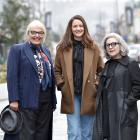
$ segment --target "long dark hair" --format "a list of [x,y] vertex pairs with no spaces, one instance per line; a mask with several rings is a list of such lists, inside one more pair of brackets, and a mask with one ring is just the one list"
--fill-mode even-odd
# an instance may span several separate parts
[[93,40],[90,35],[88,30],[86,22],[83,17],[79,15],[76,15],[72,17],[69,21],[67,26],[66,31],[64,34],[64,35],[62,39],[58,45],[59,46],[61,46],[65,48],[68,48],[73,46],[74,36],[72,32],[72,24],[75,19],[76,19],[80,20],[83,24],[84,28],[84,32],[82,42],[85,47],[87,46],[88,47],[92,47],[93,45]]

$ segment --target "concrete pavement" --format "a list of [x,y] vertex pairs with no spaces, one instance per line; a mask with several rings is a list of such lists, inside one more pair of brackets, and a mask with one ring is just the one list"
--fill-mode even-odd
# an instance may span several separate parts
[[[53,126],[53,140],[67,140],[67,128],[66,115],[64,114],[60,114],[60,107],[61,97],[61,93],[57,91],[57,108],[54,113]],[[7,95],[6,84],[0,84],[0,113],[3,108],[4,107],[8,104],[7,97]],[[138,125],[138,136],[137,140],[140,140],[140,100],[138,103],[138,112],[139,116]],[[0,140],[4,139],[1,137],[3,137],[3,133],[0,129]]]
[[64,114],[60,114],[60,107],[61,97],[61,93],[59,92],[55,93],[57,94],[57,108],[55,112],[54,111],[53,125],[53,129],[54,127],[53,132],[53,140],[67,140],[67,126],[66,115]]

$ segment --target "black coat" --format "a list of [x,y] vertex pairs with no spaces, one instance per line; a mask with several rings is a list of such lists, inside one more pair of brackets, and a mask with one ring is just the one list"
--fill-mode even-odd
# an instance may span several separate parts
[[[108,105],[109,115],[110,139],[108,140],[137,140],[137,127],[138,119],[137,104],[137,100],[140,99],[140,69],[138,63],[135,61],[126,56],[119,60],[114,72],[110,79],[106,84],[107,84],[108,94]],[[96,105],[96,117],[94,125],[93,139],[96,140],[103,140],[103,135],[102,120],[103,115],[102,108],[103,110],[102,101],[102,97],[103,83],[107,74],[109,60],[106,64],[104,69],[101,75],[101,77],[99,85],[97,92]]]

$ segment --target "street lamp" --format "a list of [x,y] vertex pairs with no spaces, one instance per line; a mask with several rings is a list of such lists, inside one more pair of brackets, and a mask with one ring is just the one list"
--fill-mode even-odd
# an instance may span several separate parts
[[47,30],[51,30],[51,19],[52,15],[51,11],[49,11],[45,13],[45,25]]
[[125,12],[126,18],[126,22],[128,26],[133,26],[133,8],[129,6],[128,6],[126,7],[125,8]]
[[115,0],[116,10],[116,32],[119,33],[120,32],[119,29],[119,9],[118,0]]
[[116,9],[116,20],[118,23],[119,19],[119,9],[118,0],[115,1]]

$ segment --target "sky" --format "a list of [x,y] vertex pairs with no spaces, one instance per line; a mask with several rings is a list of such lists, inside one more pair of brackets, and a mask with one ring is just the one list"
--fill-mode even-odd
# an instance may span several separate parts
[[[123,12],[124,14],[124,7],[126,2],[131,1],[129,0],[42,0],[43,4],[44,4],[43,11],[51,11],[52,13],[52,21],[51,26],[52,24],[52,29],[57,32],[58,31],[59,33],[59,30],[65,30],[65,29],[70,18],[75,15],[78,14],[82,15],[85,19],[89,28],[89,30],[92,34],[95,30],[95,28],[96,24],[100,24],[106,27],[109,23],[111,21],[115,21],[118,15],[120,16]],[[118,1],[118,7],[116,6],[117,4]]]

